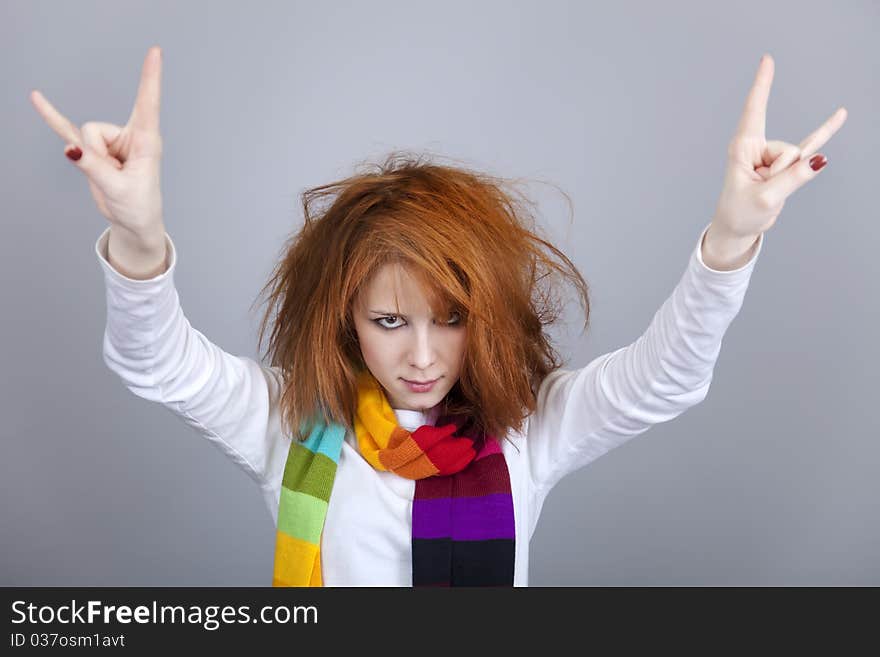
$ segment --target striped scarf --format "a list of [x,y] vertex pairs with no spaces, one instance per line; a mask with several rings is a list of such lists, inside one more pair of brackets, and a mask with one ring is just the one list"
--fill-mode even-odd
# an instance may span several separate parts
[[[398,425],[393,411],[380,385],[367,370],[358,377],[358,395],[354,426],[360,453],[375,469],[392,472],[416,482],[412,510],[412,586],[511,586],[513,582],[515,537],[513,505],[508,468],[497,438],[475,432],[465,416],[449,415],[439,417],[435,426],[424,425],[411,432]],[[279,500],[273,579],[273,586],[322,586],[320,542],[345,432],[343,425],[315,422],[306,441],[292,441],[288,453]]]

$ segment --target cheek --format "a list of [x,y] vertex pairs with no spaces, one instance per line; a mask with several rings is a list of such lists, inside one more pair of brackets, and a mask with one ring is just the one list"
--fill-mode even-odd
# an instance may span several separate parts
[[367,348],[364,352],[364,358],[369,362],[375,364],[381,364],[388,360],[387,354],[384,350],[376,348]]
[[359,342],[363,356],[365,360],[378,363],[389,360],[393,353],[393,341],[375,331],[368,327],[359,333]]
[[467,347],[467,332],[463,331],[457,335],[456,349],[459,354],[463,357]]

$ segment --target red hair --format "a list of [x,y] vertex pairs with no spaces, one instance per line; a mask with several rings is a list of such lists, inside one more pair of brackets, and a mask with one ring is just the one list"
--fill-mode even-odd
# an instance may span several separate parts
[[284,243],[283,254],[259,296],[268,291],[268,306],[260,326],[260,346],[268,324],[272,324],[267,356],[282,375],[281,414],[286,432],[302,441],[309,435],[300,430],[319,418],[353,428],[357,372],[364,368],[352,317],[352,305],[364,285],[386,262],[400,262],[421,282],[433,311],[459,311],[467,331],[465,354],[459,379],[444,399],[446,413],[466,413],[479,428],[502,438],[510,429],[519,430],[536,405],[538,385],[548,373],[560,366],[559,358],[544,328],[558,319],[562,306],[546,280],[552,273],[570,281],[582,297],[586,331],[590,309],[588,286],[572,262],[558,249],[535,232],[533,218],[513,192],[505,191],[508,181],[458,167],[436,164],[406,153],[393,152],[380,164],[348,178],[307,190],[302,194],[304,226]]

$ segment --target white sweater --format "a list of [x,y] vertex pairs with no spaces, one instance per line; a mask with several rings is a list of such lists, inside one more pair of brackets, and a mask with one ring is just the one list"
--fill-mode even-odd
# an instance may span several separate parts
[[[501,444],[509,468],[515,519],[515,586],[528,586],[529,543],[548,492],[560,479],[658,423],[671,420],[706,397],[725,331],[741,307],[755,263],[763,245],[763,235],[751,260],[738,270],[722,272],[707,268],[700,255],[705,226],[680,281],[656,314],[644,334],[630,345],[599,356],[581,369],[553,371],[540,385],[536,409],[519,432],[511,432]],[[168,270],[149,280],[132,280],[119,273],[107,261],[108,226],[95,243],[95,251],[105,274],[107,318],[103,344],[104,361],[134,395],[164,405],[237,463],[259,485],[274,523],[277,519],[280,487],[291,438],[281,433],[278,401],[281,383],[279,370],[227,353],[190,325],[182,310],[173,278],[177,259],[174,244],[166,233]],[[415,482],[389,472],[377,471],[360,455],[355,437],[348,434],[342,448],[321,542],[322,575],[325,586],[411,586],[411,513]],[[399,423],[409,430],[434,422],[436,413],[394,409]],[[267,587],[273,573],[266,572]]]

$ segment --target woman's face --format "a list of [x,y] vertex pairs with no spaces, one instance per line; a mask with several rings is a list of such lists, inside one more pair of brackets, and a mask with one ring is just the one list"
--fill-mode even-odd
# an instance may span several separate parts
[[[416,280],[399,264],[391,263],[383,266],[364,288],[353,306],[353,317],[362,355],[369,370],[381,385],[392,408],[399,409],[425,411],[441,401],[458,380],[464,356],[466,339],[466,326],[458,313],[448,317],[434,317],[423,293]],[[409,386],[405,380],[420,382],[437,380],[428,392],[419,392]],[[399,314],[395,298],[399,303]]]

